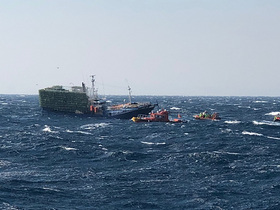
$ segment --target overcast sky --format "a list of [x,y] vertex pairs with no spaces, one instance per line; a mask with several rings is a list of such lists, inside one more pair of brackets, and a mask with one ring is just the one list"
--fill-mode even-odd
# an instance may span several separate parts
[[81,85],[82,80],[90,86],[90,74],[96,75],[97,86],[100,94],[127,94],[127,85],[131,86],[133,95],[180,95],[191,96],[195,95],[212,96],[280,96],[280,0],[150,0],[24,0],[0,0],[0,94],[38,94],[38,89],[55,85]]

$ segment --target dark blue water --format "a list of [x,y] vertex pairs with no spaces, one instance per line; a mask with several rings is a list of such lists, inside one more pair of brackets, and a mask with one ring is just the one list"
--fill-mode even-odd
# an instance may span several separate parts
[[[160,107],[170,110],[173,117],[180,113],[187,122],[183,124],[161,123],[134,123],[128,120],[90,118],[86,117],[42,112],[39,106],[38,96],[0,95],[0,209],[7,209],[280,209],[280,123],[272,122],[274,114],[280,111],[280,98],[267,97],[135,97],[135,101],[150,101],[159,103]],[[191,116],[207,109],[210,112],[220,112],[221,121],[196,121]],[[114,101],[122,101],[123,97],[110,97]]]

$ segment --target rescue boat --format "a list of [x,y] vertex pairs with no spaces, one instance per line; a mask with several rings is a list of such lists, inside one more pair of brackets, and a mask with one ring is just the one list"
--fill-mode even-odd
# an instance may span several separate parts
[[275,122],[279,122],[280,120],[280,115],[276,115],[278,116],[275,116],[273,121]]
[[194,115],[194,118],[200,120],[219,120],[222,118],[220,118],[218,113],[208,114],[204,114],[202,113],[198,115]]
[[178,118],[171,120],[169,120],[169,115],[168,111],[164,110],[160,110],[162,111],[154,112],[150,113],[150,115],[138,115],[137,117],[133,117],[132,120],[132,121],[137,122],[169,122],[176,123],[183,122],[180,115],[178,115]]

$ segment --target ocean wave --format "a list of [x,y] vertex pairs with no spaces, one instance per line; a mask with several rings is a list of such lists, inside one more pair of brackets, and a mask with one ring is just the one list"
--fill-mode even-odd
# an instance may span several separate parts
[[1,160],[0,161],[0,167],[7,166],[9,166],[11,163],[9,161]]
[[267,138],[271,139],[280,140],[280,138],[279,137],[275,137],[267,136]]
[[48,191],[60,192],[60,190],[52,188],[44,187],[41,189]]
[[251,106],[240,106],[242,105],[238,106],[238,108],[246,108],[251,109]]
[[256,121],[252,121],[254,125],[263,125],[276,126],[280,126],[280,123],[279,122],[267,121],[262,121],[260,122]]
[[77,131],[77,133],[88,135],[93,135],[93,134],[88,132],[82,131]]
[[254,101],[254,103],[268,103],[268,101]]
[[280,112],[271,112],[269,113],[264,114],[266,115],[270,115],[274,116],[280,114]]
[[181,110],[181,108],[175,107],[173,107],[169,109],[173,110]]
[[80,128],[87,130],[92,130],[98,128],[104,128],[110,125],[109,123],[97,123],[93,124],[88,124],[80,126]]
[[229,133],[234,132],[230,129],[221,129],[221,132],[224,133]]
[[69,151],[75,151],[79,149],[69,147],[61,146],[61,148],[66,150]]
[[[101,206],[105,209],[111,209],[115,206],[120,209],[130,208],[153,209],[168,206],[172,209],[209,209],[219,207],[226,209],[245,209],[249,206],[253,209],[277,209],[279,201],[278,196],[280,185],[277,176],[280,170],[279,155],[276,147],[280,141],[280,122],[273,122],[273,116],[265,116],[265,113],[275,112],[280,102],[280,98],[224,97],[177,97],[173,98],[167,97],[163,103],[163,97],[151,96],[151,101],[157,101],[169,110],[173,107],[181,107],[180,111],[170,110],[174,113],[183,111],[190,122],[186,124],[164,123],[151,123],[135,124],[128,120],[107,119],[54,113],[44,111],[39,107],[38,96],[26,97],[24,102],[16,96],[0,96],[0,101],[9,102],[9,106],[0,106],[0,119],[3,126],[0,130],[1,154],[0,162],[1,190],[2,202],[0,202],[0,209],[31,209],[35,206],[42,209],[73,209],[73,203],[81,209],[89,209],[93,206]],[[190,115],[206,108],[212,107],[228,116],[218,123],[213,123],[206,121],[193,121]],[[230,187],[232,196],[228,196],[226,200],[218,199]],[[131,194],[131,189],[124,186],[134,186],[141,190]],[[245,196],[251,202],[241,202],[237,199]],[[240,110],[235,103],[245,107],[251,104],[251,109],[244,108]],[[269,103],[252,103],[258,100],[265,100]],[[123,101],[123,95],[112,101]],[[176,189],[172,191],[172,186],[183,186]],[[151,197],[151,192],[160,192]],[[32,202],[24,202],[33,197]],[[141,97],[139,101],[148,101]],[[269,198],[269,202],[265,202],[265,198]],[[187,101],[192,98],[192,104]],[[277,105],[272,105],[274,99]],[[257,107],[260,111],[253,111]],[[228,176],[231,172],[235,176]],[[186,188],[190,191],[186,195]],[[134,199],[140,195],[141,199]],[[190,177],[191,181],[185,178]]]
[[107,151],[109,149],[106,148],[101,144],[98,145],[102,150]]
[[153,139],[158,138],[162,135],[159,133],[153,133],[145,137],[147,139]]
[[213,153],[219,154],[223,154],[236,155],[240,155],[241,153],[230,152],[222,151],[213,151]]
[[88,135],[93,135],[93,134],[88,132],[82,131],[76,131],[66,130],[67,133],[76,133]]
[[268,124],[264,122],[252,121],[254,125],[261,125]]
[[56,131],[52,131],[50,127],[47,125],[46,124],[44,129],[42,129],[42,131],[52,133],[59,133]]
[[98,136],[100,137],[96,137],[96,139],[101,140],[103,140],[109,137],[110,136]]
[[235,120],[233,121],[225,121],[225,123],[230,124],[238,124],[242,122],[240,121]]
[[5,202],[4,201],[1,205],[0,203],[1,210],[3,206],[3,209],[13,210],[17,210],[18,208],[17,207]]
[[167,143],[164,142],[160,143],[156,143],[150,142],[141,141],[141,143],[149,145],[164,145]]
[[263,136],[263,134],[255,133],[256,132],[251,132],[243,131],[242,134],[245,135],[258,136]]
[[242,134],[244,135],[259,136],[263,136],[269,139],[271,139],[280,140],[280,138],[279,137],[265,136],[262,134],[257,133],[253,132],[251,132],[243,131]]

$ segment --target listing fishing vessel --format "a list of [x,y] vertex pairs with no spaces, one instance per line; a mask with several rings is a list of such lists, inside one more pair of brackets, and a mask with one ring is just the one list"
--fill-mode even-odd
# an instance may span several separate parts
[[41,108],[44,110],[59,112],[71,113],[88,115],[98,117],[107,117],[124,119],[128,119],[139,114],[147,114],[153,110],[156,104],[148,103],[137,103],[139,102],[131,103],[131,90],[129,86],[129,103],[114,105],[108,105],[105,100],[99,99],[97,92],[95,88],[95,76],[93,75],[91,76],[92,88],[87,88],[83,82],[81,86],[63,87],[65,86],[55,86],[39,90],[39,100]]
[[172,122],[174,123],[183,122],[180,115],[178,115],[178,118],[171,120],[169,120],[169,114],[167,110],[162,110],[154,113],[153,112],[148,115],[138,115],[137,117],[133,117],[132,120],[132,121],[137,122]]
[[153,104],[149,102],[139,103],[141,102],[132,102],[131,91],[130,85],[129,87],[128,85],[129,97],[129,103],[126,103],[108,106],[107,110],[107,114],[109,117],[113,117],[123,119],[130,119],[135,116],[137,116],[141,114],[143,114],[145,115],[150,113],[154,108],[157,104]]

